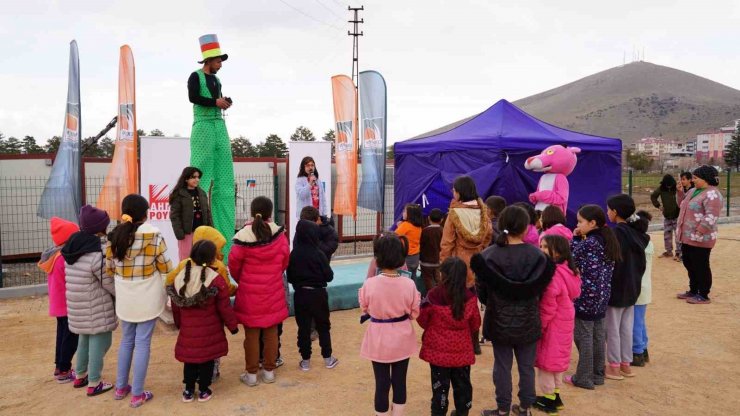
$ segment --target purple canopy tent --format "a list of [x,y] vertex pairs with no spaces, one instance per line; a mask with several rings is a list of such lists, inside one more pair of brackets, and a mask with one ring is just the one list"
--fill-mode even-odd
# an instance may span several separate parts
[[528,195],[535,190],[541,174],[525,170],[524,163],[527,158],[538,154],[546,147],[556,144],[579,147],[578,162],[574,172],[569,176],[570,192],[567,217],[569,224],[574,225],[576,212],[583,204],[596,204],[604,206],[607,197],[621,192],[621,158],[622,144],[619,139],[588,135],[560,128],[536,119],[507,101],[502,99],[485,111],[473,117],[414,138],[394,144],[395,166],[395,190],[394,217],[400,220],[405,204],[412,202],[421,204],[425,215],[434,207],[446,212],[452,197],[452,183],[459,175],[470,175],[476,183],[479,195],[484,199],[493,194],[504,197],[509,204],[519,201],[528,201]]

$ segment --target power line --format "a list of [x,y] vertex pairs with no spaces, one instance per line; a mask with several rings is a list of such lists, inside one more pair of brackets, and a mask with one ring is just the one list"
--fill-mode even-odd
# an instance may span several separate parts
[[322,2],[320,0],[316,0],[317,4],[318,3],[324,8],[331,13],[341,21],[344,21],[344,17],[341,16],[336,13]]
[[333,24],[327,23],[308,14],[283,0],[279,1],[289,7],[295,11],[316,22],[331,28],[343,31],[343,29]]
[[336,0],[333,0],[333,2],[343,8],[346,6],[348,5],[346,4],[344,4]]

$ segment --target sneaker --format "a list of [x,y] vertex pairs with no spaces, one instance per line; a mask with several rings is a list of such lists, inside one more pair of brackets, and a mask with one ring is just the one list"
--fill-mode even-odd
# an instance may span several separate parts
[[620,364],[619,371],[620,374],[625,377],[635,377],[636,375],[631,369],[630,364]]
[[558,411],[556,407],[555,400],[542,396],[537,396],[535,401],[533,407],[544,412],[549,415],[554,416],[558,416]]
[[710,299],[698,294],[693,297],[688,298],[686,299],[687,303],[692,304],[710,304],[711,300]]
[[554,403],[557,410],[562,410],[565,408],[564,404],[562,400],[559,392],[556,392],[555,395],[556,395],[555,402],[556,403]]
[[101,381],[95,386],[88,386],[87,389],[87,396],[91,397],[99,395],[104,393],[112,389],[113,387],[114,386],[110,383],[106,383]]
[[213,392],[209,389],[204,390],[206,391],[201,391],[198,396],[198,402],[206,402],[210,400],[213,396]]
[[275,364],[276,368],[280,367],[284,365],[284,361],[282,357],[278,357]]
[[324,358],[325,366],[327,369],[331,369],[335,368],[338,364],[339,360],[333,356],[329,356],[331,357]]
[[673,254],[669,252],[665,251],[667,252],[663,252],[659,257],[664,258],[669,258],[673,257]]
[[54,369],[53,377],[56,378],[60,373],[60,371],[58,367]]
[[639,367],[643,367],[645,366],[645,362],[644,353],[640,354],[641,353],[633,353],[633,360],[630,365],[632,366]]
[[685,291],[687,292],[684,292],[677,294],[677,298],[680,299],[686,300],[687,299],[695,296],[697,296],[689,291]]
[[257,374],[254,374],[245,372],[240,375],[240,378],[241,382],[242,382],[248,386],[252,387],[257,386],[258,382],[257,378]]
[[183,402],[188,403],[193,402],[194,398],[194,393],[188,390],[184,390],[182,394],[182,400]]
[[624,376],[620,373],[620,368],[618,367],[612,367],[611,365],[607,365],[605,368],[605,378],[612,380],[623,380]]
[[132,396],[132,398],[130,402],[130,407],[135,408],[142,406],[145,402],[150,401],[153,397],[153,393],[149,391],[142,391],[144,392],[140,395],[136,396]]
[[532,416],[532,414],[530,408],[525,408],[520,405],[513,405],[511,409],[511,411],[512,415],[517,416]]
[[[563,377],[563,379],[564,383],[577,387],[589,390],[594,390],[595,388],[593,384],[591,385],[582,385],[580,384],[575,380],[573,375],[567,375]],[[603,384],[603,380],[602,382],[599,384]],[[557,394],[558,396],[559,398],[559,394]],[[594,384],[596,384],[595,381]],[[557,402],[557,397],[556,400]]]
[[264,370],[262,373],[262,381],[267,384],[270,384],[275,382],[275,376],[274,371],[268,371]]
[[310,360],[301,360],[299,364],[300,369],[305,372],[310,370]]
[[131,391],[131,385],[128,385],[122,388],[116,388],[114,396],[115,401],[116,400],[123,400]]
[[650,360],[648,352],[648,349],[646,348],[643,353],[644,362],[649,364]]
[[88,377],[86,374],[84,377],[75,379],[73,385],[74,388],[81,388],[86,386],[89,384]]
[[73,382],[76,379],[74,371],[70,370],[68,371],[64,371],[59,373],[56,377],[56,382],[62,384]]

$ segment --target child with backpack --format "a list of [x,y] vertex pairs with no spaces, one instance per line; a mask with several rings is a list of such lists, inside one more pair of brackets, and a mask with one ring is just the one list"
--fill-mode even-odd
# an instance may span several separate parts
[[208,240],[200,240],[193,245],[183,270],[175,276],[171,285],[167,286],[167,292],[172,300],[175,324],[179,329],[175,350],[175,358],[183,363],[183,377],[185,388],[181,396],[184,402],[194,401],[195,383],[199,384],[198,402],[211,400],[213,393],[210,387],[213,377],[215,360],[228,354],[228,343],[223,330],[224,325],[234,334],[238,333],[237,321],[230,304],[228,288],[224,279],[218,272],[209,266],[216,261],[217,246]]
[[[483,335],[493,343],[494,357],[493,377],[496,393],[497,410],[483,410],[482,416],[507,416],[511,413],[517,416],[531,415],[531,408],[536,400],[534,367],[537,345],[542,333],[539,306],[539,298],[550,282],[556,267],[541,250],[522,241],[531,223],[525,208],[513,205],[504,209],[499,219],[500,234],[496,244],[471,258],[471,267],[475,273],[478,298],[486,307],[483,325]],[[512,406],[512,385],[511,372],[514,355],[516,359],[519,375],[519,404]]]
[[449,403],[448,396],[451,382],[455,406],[455,416],[467,416],[472,405],[473,389],[470,379],[470,368],[475,362],[475,355],[472,350],[473,340],[470,335],[479,330],[481,320],[477,305],[477,300],[474,290],[466,288],[467,268],[465,262],[456,257],[449,257],[440,267],[442,278],[439,285],[430,290],[421,307],[417,322],[425,330],[422,339],[422,345],[419,357],[430,364],[432,389],[432,415],[446,415]]

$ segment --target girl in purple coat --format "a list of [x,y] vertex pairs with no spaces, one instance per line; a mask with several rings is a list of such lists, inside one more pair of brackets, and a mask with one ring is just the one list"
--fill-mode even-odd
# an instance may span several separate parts
[[569,365],[573,340],[575,315],[574,300],[580,296],[581,290],[581,283],[578,270],[572,257],[569,242],[566,238],[558,235],[546,235],[541,239],[540,246],[542,251],[551,258],[556,265],[555,273],[552,279],[540,300],[540,316],[542,328],[542,335],[537,344],[537,351],[535,365],[538,369],[538,381],[543,395],[538,397],[533,406],[549,414],[557,415],[557,410],[564,406],[560,396],[559,390],[562,384],[562,377]]

